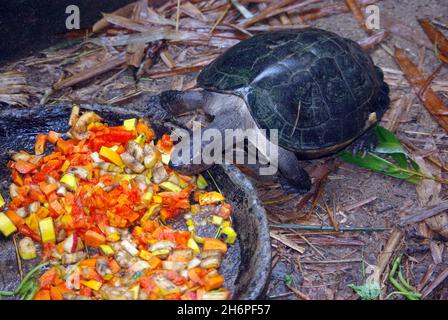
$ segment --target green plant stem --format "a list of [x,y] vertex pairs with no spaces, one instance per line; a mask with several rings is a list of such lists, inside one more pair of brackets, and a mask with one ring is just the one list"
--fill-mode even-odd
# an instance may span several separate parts
[[399,270],[398,274],[398,278],[399,280],[407,290],[412,292],[415,291],[415,288],[410,285],[404,277],[401,270]]
[[[408,299],[411,300],[418,300],[421,296],[420,294],[415,292],[411,292],[406,289],[395,279],[394,278],[395,274],[397,271],[401,261],[402,257],[400,254],[395,260],[388,278],[392,285],[403,295]],[[407,286],[411,287],[405,279],[406,286]],[[400,277],[404,279],[403,275]],[[402,281],[401,278],[400,281]]]
[[[31,270],[22,280],[14,291],[0,291],[0,296],[14,296],[19,294],[21,295],[25,295],[25,297],[28,297],[34,291],[34,295],[37,291],[39,286],[34,286],[33,288],[33,282],[29,282],[33,275],[39,271],[43,268],[49,265],[58,265],[62,263],[60,262],[56,262],[48,261],[46,262],[38,265]],[[28,293],[30,288],[32,288],[31,292],[27,295],[27,291]]]

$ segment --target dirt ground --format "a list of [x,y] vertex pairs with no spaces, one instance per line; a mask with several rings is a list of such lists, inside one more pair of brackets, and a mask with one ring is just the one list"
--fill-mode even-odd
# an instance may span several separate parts
[[[273,299],[298,299],[297,295],[286,286],[285,282],[312,299],[358,299],[348,284],[362,284],[371,273],[393,229],[398,228],[404,231],[405,236],[397,252],[405,254],[404,264],[405,275],[413,286],[419,284],[429,265],[435,265],[430,281],[448,267],[447,242],[436,239],[431,242],[419,236],[422,226],[410,225],[405,227],[397,226],[405,208],[416,208],[421,206],[415,185],[343,163],[336,171],[331,173],[323,190],[322,197],[314,210],[290,222],[331,226],[325,208],[325,201],[333,211],[340,226],[365,227],[384,227],[389,229],[382,232],[349,232],[342,234],[315,232],[299,232],[295,234],[290,230],[282,233],[303,249],[303,253],[299,253],[290,246],[273,239],[273,269],[267,297]],[[448,163],[448,138],[416,97],[401,122],[396,132],[400,140],[411,141],[419,150],[416,154],[439,152],[442,163]],[[381,12],[405,23],[415,30],[420,28],[415,16],[435,19],[446,28],[440,27],[448,35],[448,6],[445,0],[388,0],[377,3]],[[134,86],[132,78],[127,73],[120,75],[122,81],[114,83],[112,78],[104,87],[93,84],[74,91],[69,98],[65,97],[50,103],[67,100],[95,92],[96,102],[105,102]],[[311,21],[310,25],[332,31],[358,41],[366,36],[350,13],[346,13]],[[158,81],[141,81],[138,88],[145,93],[126,102],[144,105],[147,94],[155,94],[165,87],[181,88],[190,80],[186,77],[180,85],[177,78]],[[385,72],[386,81],[390,80],[392,108],[396,108],[400,98],[414,97],[414,93],[401,76],[390,72]],[[30,71],[30,67],[20,64],[16,66],[27,73],[31,84],[43,88],[42,79],[53,83],[61,76],[62,70],[42,68]],[[394,44],[407,51],[414,61],[422,60],[420,47],[413,42],[393,35],[385,42],[391,48]],[[388,70],[399,70],[392,56],[379,47],[370,53],[376,64]],[[431,50],[425,50],[423,69],[428,75],[437,67],[438,61]],[[448,279],[427,297],[434,299],[448,299]],[[448,80],[448,69],[443,67],[436,80]],[[383,297],[394,290],[388,281],[384,280]],[[440,199],[446,198],[447,188],[443,184]],[[389,112],[381,124],[388,125]],[[279,221],[278,216],[273,216],[271,221]],[[317,165],[321,161],[312,161],[310,165]],[[446,104],[448,99],[446,95],[441,94]],[[99,87],[108,88],[96,93]],[[366,199],[366,205],[358,205]],[[394,295],[392,299],[403,299]],[[353,205],[354,209],[348,210]]]

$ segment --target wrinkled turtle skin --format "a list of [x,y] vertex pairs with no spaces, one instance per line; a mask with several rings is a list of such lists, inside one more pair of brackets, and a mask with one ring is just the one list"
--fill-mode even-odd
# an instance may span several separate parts
[[318,29],[307,28],[302,30],[274,32],[257,35],[232,47],[202,71],[198,78],[198,85],[207,90],[236,94],[244,98],[254,119],[261,128],[279,130],[279,145],[300,155],[311,158],[329,154],[343,148],[363,133],[372,123],[368,122],[369,115],[375,111],[378,121],[389,106],[388,87],[383,80],[383,74],[358,44],[351,40],[343,38],[331,32]]

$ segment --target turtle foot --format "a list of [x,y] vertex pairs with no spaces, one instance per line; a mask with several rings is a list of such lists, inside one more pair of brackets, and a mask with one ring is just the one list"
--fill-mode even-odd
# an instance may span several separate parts
[[294,178],[284,177],[286,176],[280,175],[278,177],[278,182],[279,182],[281,186],[283,191],[287,194],[304,194],[308,192],[311,188],[311,181],[309,176],[306,172],[305,174],[298,175]]

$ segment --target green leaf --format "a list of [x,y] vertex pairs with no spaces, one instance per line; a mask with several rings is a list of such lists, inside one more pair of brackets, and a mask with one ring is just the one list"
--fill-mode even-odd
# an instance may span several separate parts
[[380,143],[387,143],[399,145],[401,148],[401,144],[398,138],[390,131],[383,127],[379,126],[375,126],[374,129],[375,135],[377,136],[379,144]]
[[291,275],[286,275],[285,274],[284,279],[285,284],[289,286],[292,285],[293,279]]
[[375,150],[376,153],[386,155],[387,159],[380,156],[374,153],[370,152],[364,156],[358,155],[354,155],[348,151],[343,151],[339,153],[340,159],[349,163],[368,169],[413,183],[417,184],[421,182],[424,176],[420,171],[419,166],[408,155],[397,137],[390,131],[377,125],[374,130],[378,140],[378,144]]
[[365,284],[357,286],[358,285],[351,284],[348,286],[352,289],[364,300],[373,300],[377,298],[380,294],[381,291],[379,283],[371,281],[369,281],[365,283]]

